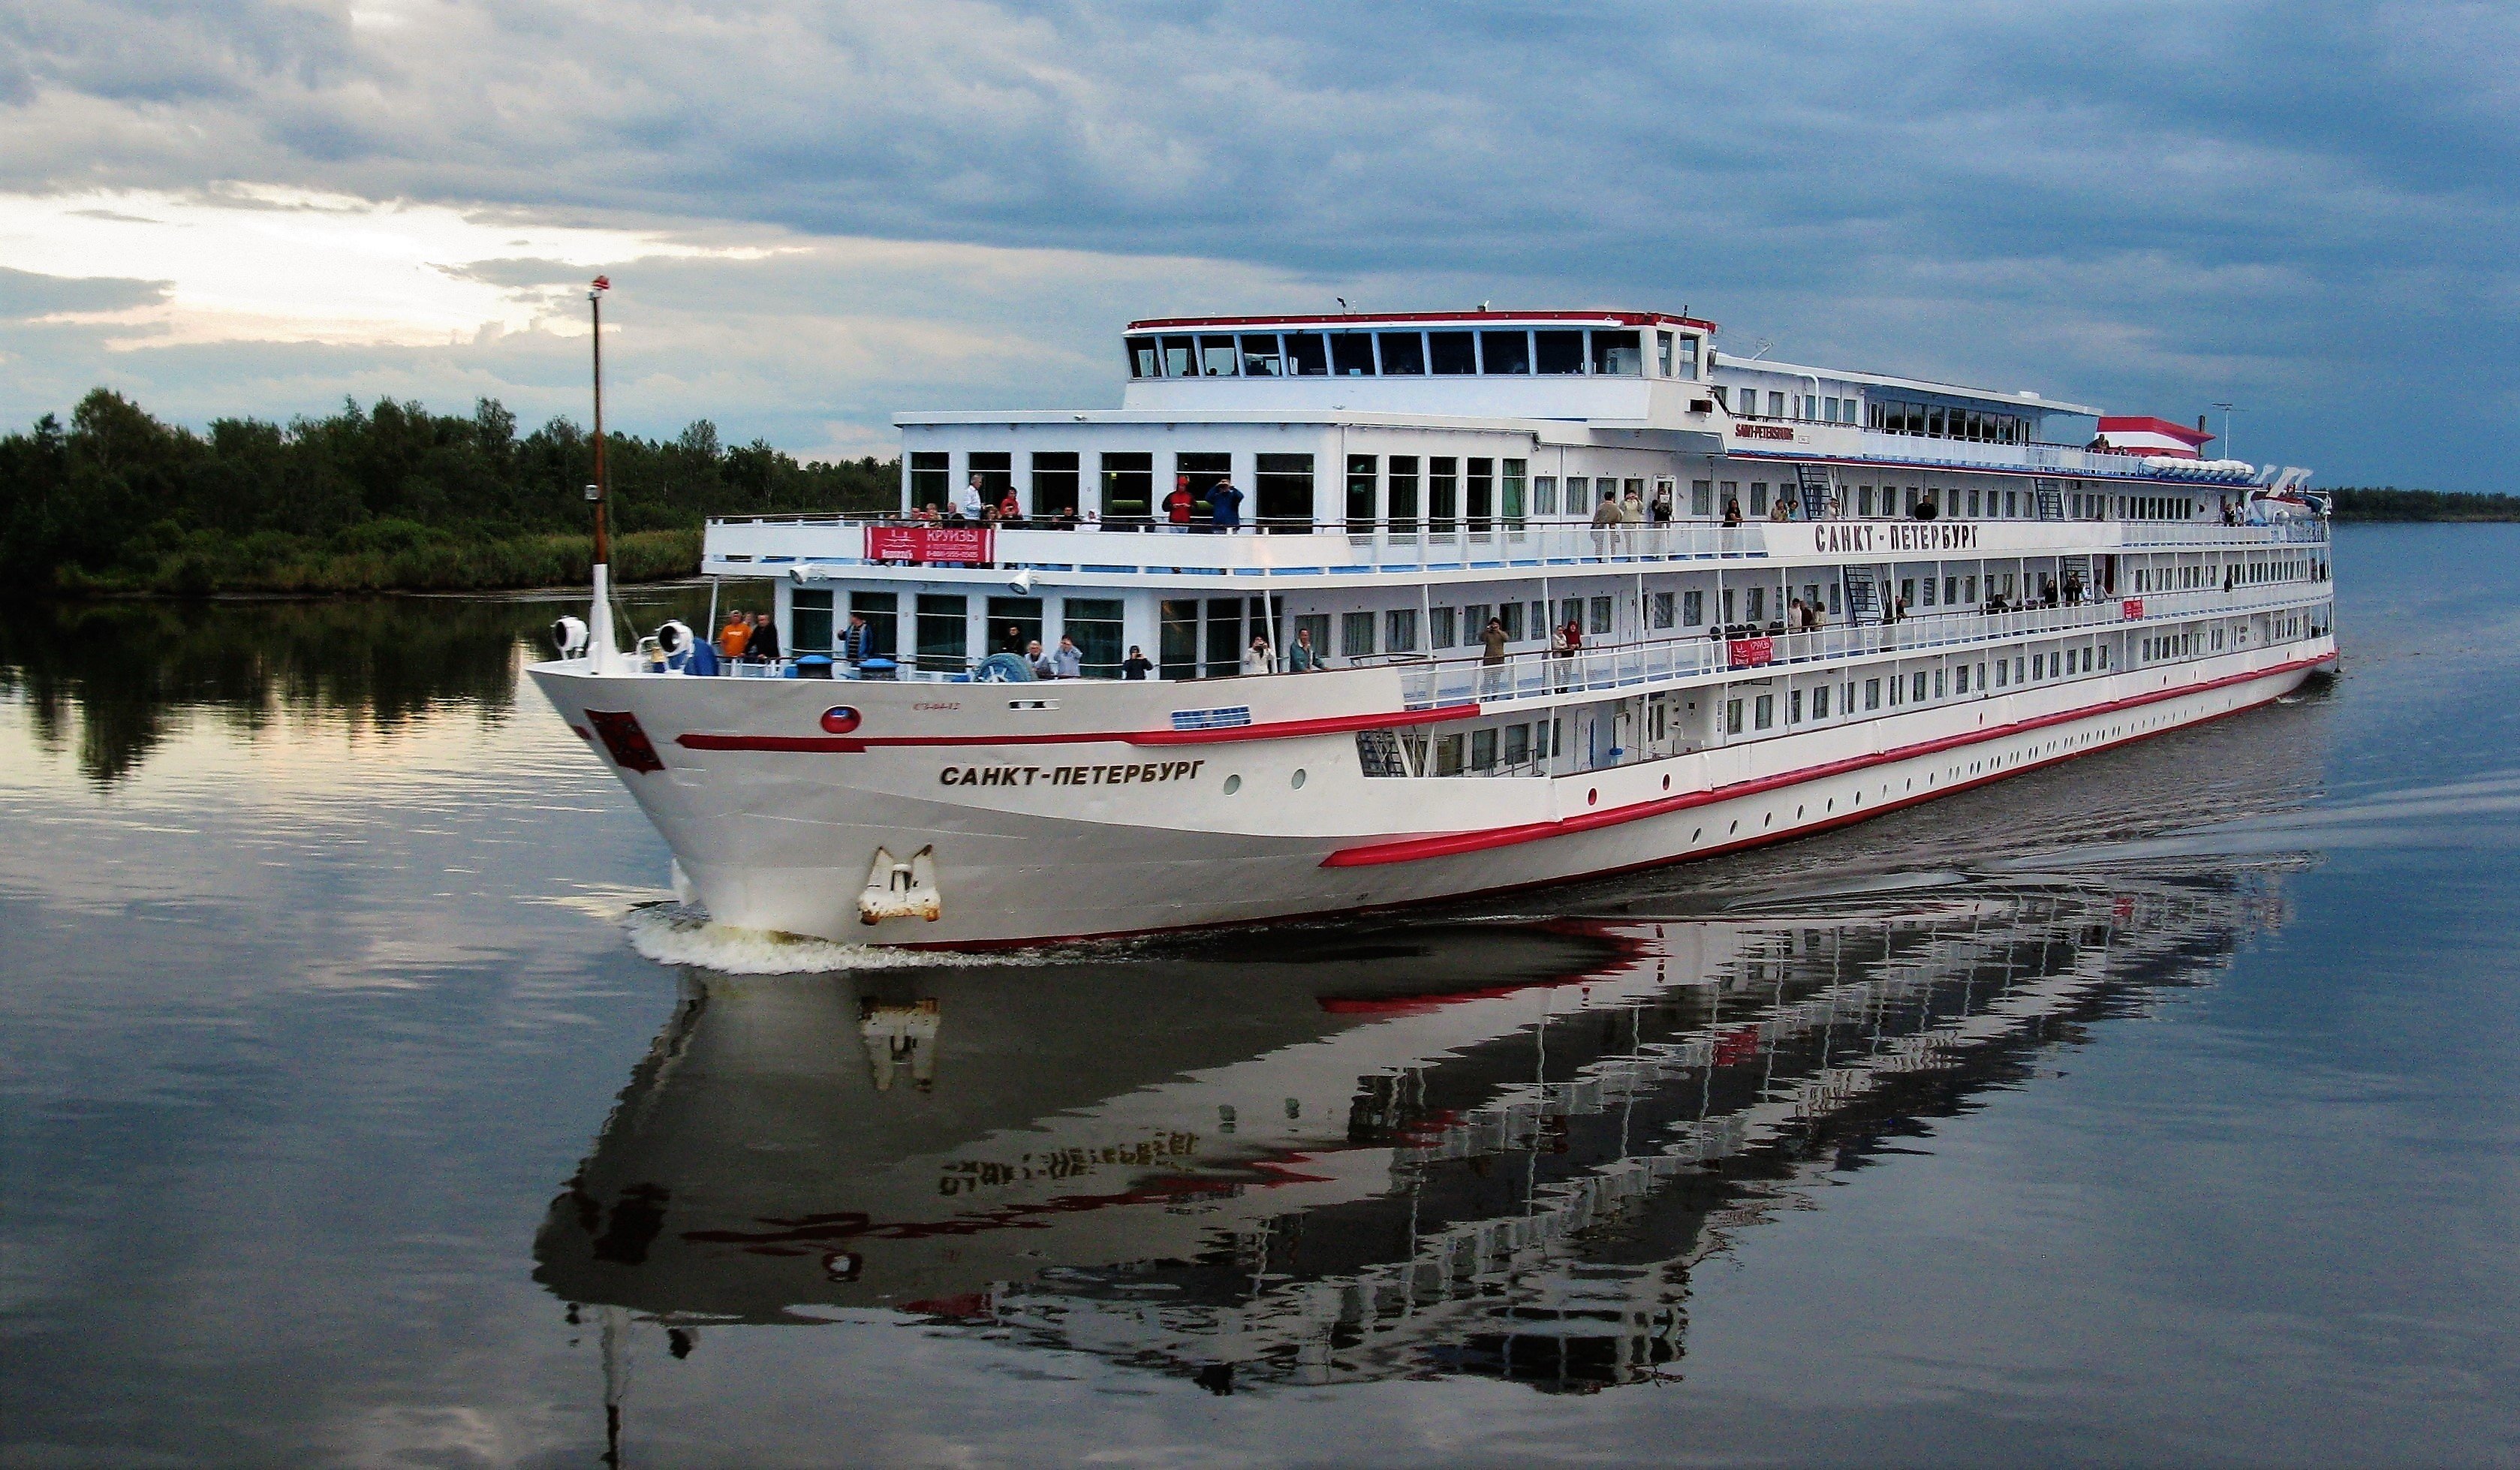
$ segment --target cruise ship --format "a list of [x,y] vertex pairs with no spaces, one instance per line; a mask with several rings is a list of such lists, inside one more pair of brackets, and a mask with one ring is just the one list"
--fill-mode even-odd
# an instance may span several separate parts
[[678,623],[617,650],[608,603],[532,676],[665,836],[679,887],[722,924],[881,944],[972,948],[1371,911],[1670,864],[1823,830],[2272,701],[2336,661],[2326,508],[2303,470],[2208,458],[2206,428],[2043,396],[1719,352],[1713,322],[1652,311],[1488,311],[1157,319],[1129,324],[1119,409],[903,414],[900,501],[888,515],[731,518],[707,525],[701,568],[744,607],[775,612],[780,659],[720,664]]

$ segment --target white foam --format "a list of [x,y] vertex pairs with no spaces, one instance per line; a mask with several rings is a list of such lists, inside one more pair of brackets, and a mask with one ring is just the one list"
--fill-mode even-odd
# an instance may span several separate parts
[[696,966],[733,975],[817,974],[846,971],[929,966],[1015,965],[1041,962],[1040,954],[958,953],[853,944],[821,939],[719,924],[710,920],[705,910],[695,905],[661,901],[634,907],[622,918],[633,949],[660,964]]

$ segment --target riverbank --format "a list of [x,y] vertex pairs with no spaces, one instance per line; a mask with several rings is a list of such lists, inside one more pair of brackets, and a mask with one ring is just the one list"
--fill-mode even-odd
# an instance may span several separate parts
[[[348,536],[321,539],[263,532],[241,538],[198,532],[144,565],[91,574],[75,567],[63,569],[53,589],[67,595],[145,595],[194,597],[221,594],[348,595],[402,591],[490,591],[584,584],[591,580],[592,539],[585,532],[536,532],[490,539],[472,539],[409,523],[382,523],[362,527]],[[612,564],[616,582],[653,581],[695,574],[700,558],[701,530],[697,528],[631,532],[613,537]]]
[[2337,488],[2331,492],[2333,520],[2340,523],[2520,523],[2520,495],[2501,493],[2469,493],[2362,486]]

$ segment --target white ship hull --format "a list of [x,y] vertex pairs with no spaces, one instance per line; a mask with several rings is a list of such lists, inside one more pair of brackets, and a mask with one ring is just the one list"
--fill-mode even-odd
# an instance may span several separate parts
[[[561,713],[603,754],[589,712],[632,715],[657,757],[657,769],[617,768],[715,921],[735,926],[879,944],[974,947],[1317,917],[1441,900],[1684,861],[1816,832],[2264,704],[2294,689],[2336,655],[2331,635],[2208,658],[1988,693],[1846,724],[1560,776],[1471,779],[1366,775],[1354,730],[1408,723],[1397,672],[1387,667],[1185,684],[1110,682],[964,685],[595,675],[582,661],[539,665],[530,671]],[[931,847],[940,916],[862,922],[859,899],[878,849],[902,857]],[[1174,732],[1175,709],[1231,702],[1251,712],[1244,728]],[[843,701],[862,716],[854,739],[823,735],[821,712]],[[1010,712],[1015,700],[1054,707]]]

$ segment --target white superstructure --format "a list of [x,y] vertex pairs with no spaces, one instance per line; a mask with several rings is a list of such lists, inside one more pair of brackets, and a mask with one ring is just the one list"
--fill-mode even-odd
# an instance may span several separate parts
[[[1118,411],[907,415],[898,515],[713,521],[703,566],[775,611],[784,660],[709,678],[602,652],[533,669],[562,713],[620,771],[713,916],[737,925],[890,943],[978,944],[1246,922],[1411,903],[1668,862],[1813,831],[2275,698],[2334,659],[2326,523],[2292,472],[2196,457],[2208,436],[2179,431],[2188,455],[2121,451],[2084,406],[2014,392],[1719,355],[1711,323],[1649,312],[1475,313],[1139,322],[1125,337],[1132,379]],[[992,682],[1029,660],[990,655],[1068,638],[1083,677]],[[993,525],[925,523],[965,497],[1018,512]],[[1149,677],[1119,677],[1139,650]]]

